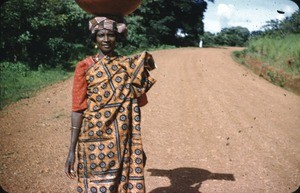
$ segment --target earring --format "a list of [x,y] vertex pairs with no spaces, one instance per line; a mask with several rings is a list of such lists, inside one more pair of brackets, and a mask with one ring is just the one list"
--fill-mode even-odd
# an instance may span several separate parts
[[94,48],[97,49],[98,47],[97,43],[96,45],[95,43]]

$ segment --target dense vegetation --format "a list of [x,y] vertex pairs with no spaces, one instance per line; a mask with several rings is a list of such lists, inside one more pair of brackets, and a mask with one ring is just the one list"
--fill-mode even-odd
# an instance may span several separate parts
[[[268,36],[271,38],[276,37],[277,38],[281,35],[292,33],[299,33],[299,27],[300,23],[299,14],[295,13],[292,17],[288,17],[282,22],[279,20],[273,20],[267,21],[266,25],[264,26],[262,30],[250,32],[247,28],[242,27],[238,26],[234,27],[224,28],[218,33],[215,34],[210,32],[206,32],[201,35],[203,42],[204,47],[221,46],[238,46],[243,47],[248,45],[249,39],[253,39],[255,37],[264,37]],[[300,0],[291,0],[299,7],[300,5]]]
[[[6,104],[17,99],[30,96],[35,87],[31,83],[44,81],[38,85],[44,85],[69,76],[71,75],[64,71],[69,70],[73,67],[75,62],[95,52],[93,44],[90,40],[90,33],[88,29],[88,22],[93,16],[85,12],[72,0],[46,0],[42,1],[28,0],[7,0],[1,1],[0,16],[1,21],[0,30],[0,56],[1,84],[0,88],[1,98],[0,108]],[[143,3],[138,10],[126,18],[129,30],[126,42],[120,42],[118,46],[118,51],[122,54],[130,54],[137,50],[170,46],[195,46],[199,40],[200,34],[203,34],[203,14],[207,7],[207,2],[202,0],[190,0],[192,1],[180,0],[175,1],[167,0],[143,0]],[[185,36],[177,36],[179,31]],[[37,85],[38,88],[42,87]]]
[[27,98],[31,96],[33,92],[45,86],[55,82],[63,80],[70,77],[71,73],[64,70],[58,68],[52,69],[48,69],[41,65],[39,67],[37,71],[30,70],[28,66],[22,63],[16,62],[18,63],[2,62],[0,65],[0,79],[1,83],[0,90],[1,88],[0,103],[0,109],[4,107],[5,105],[23,98]]
[[261,64],[260,69],[258,73],[265,78],[278,85],[284,87],[290,87],[297,92],[300,92],[300,84],[296,82],[300,81],[300,46],[299,42],[300,36],[300,12],[296,11],[291,17],[288,17],[282,21],[276,20],[268,21],[264,27],[264,31],[257,32],[253,32],[247,47],[245,50],[233,53],[235,56],[241,63],[253,68],[254,67],[250,64],[256,61]]
[[67,67],[69,62],[85,54],[88,35],[85,31],[87,31],[87,21],[90,16],[85,13],[71,0],[66,1],[56,0],[46,0],[41,2],[32,0],[9,0],[1,6],[1,14],[0,39],[1,37],[0,53],[1,61],[18,62],[26,63],[32,69],[37,69],[39,65],[46,65],[52,67],[60,65]]
[[[0,18],[1,22],[0,29],[0,96],[0,108],[7,104],[20,98],[28,97],[35,89],[45,85],[70,76],[66,71],[71,70],[75,63],[86,56],[96,52],[90,38],[88,27],[88,22],[93,16],[85,12],[72,0],[46,0],[42,1],[28,0],[5,0],[0,2]],[[277,21],[270,21],[264,31],[250,33],[248,29],[241,27],[224,28],[220,33],[214,34],[203,31],[203,15],[207,7],[207,1],[214,2],[214,0],[178,0],[174,1],[168,0],[143,0],[143,4],[132,14],[126,17],[129,31],[128,32],[127,41],[120,42],[118,46],[118,52],[127,55],[139,50],[176,46],[197,46],[201,37],[204,41],[204,45],[209,46],[221,45],[238,46],[245,46],[250,37],[252,47],[256,47],[252,41],[254,36],[273,38],[275,33],[277,38],[285,36],[286,32],[299,33],[299,13],[281,23]],[[33,82],[38,83],[34,87]]]
[[203,42],[205,47],[220,46],[239,46],[241,47],[246,46],[250,36],[250,32],[247,28],[238,26],[236,27],[223,28],[219,33],[215,34],[214,34],[210,32],[205,32],[202,37]]
[[[86,13],[72,0],[46,0],[41,2],[32,0],[10,0],[2,4],[0,17],[1,21],[0,32],[0,61],[21,62],[28,64],[31,69],[37,69],[41,64],[53,67],[61,65],[66,69],[72,61],[80,59],[86,55],[91,53],[93,47],[89,39],[88,20],[93,16]],[[203,33],[203,14],[207,6],[207,2],[200,0],[193,0],[189,1],[183,0],[172,1],[168,0],[157,1],[153,0],[144,0],[142,6],[127,18],[126,17],[129,28],[128,37],[128,41],[120,45],[120,51],[124,50],[145,49],[145,48],[163,45],[188,46],[195,46],[199,40],[199,35]],[[178,29],[186,35],[182,37],[177,35]]]

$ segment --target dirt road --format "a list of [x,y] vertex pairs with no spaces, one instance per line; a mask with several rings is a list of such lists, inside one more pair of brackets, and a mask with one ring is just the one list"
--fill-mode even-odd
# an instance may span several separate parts
[[[152,52],[159,68],[151,73],[158,81],[148,94],[149,104],[142,109],[143,137],[144,147],[148,157],[146,172],[146,186],[149,193],[260,193],[264,192],[273,193],[289,193],[294,191],[300,186],[300,97],[292,93],[275,86],[254,74],[250,71],[232,60],[230,54],[233,48],[206,49],[196,48],[184,48]],[[11,193],[35,193],[39,192],[60,193],[72,192],[77,181],[68,179],[64,173],[64,164],[68,149],[69,137],[71,94],[72,79],[50,86],[29,99],[25,99],[12,105],[0,112],[1,131],[0,166],[0,185],[7,191]]]

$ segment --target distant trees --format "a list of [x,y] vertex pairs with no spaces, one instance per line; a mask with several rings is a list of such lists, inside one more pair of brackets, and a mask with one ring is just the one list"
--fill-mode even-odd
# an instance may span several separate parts
[[216,35],[214,33],[208,32],[204,32],[203,36],[202,37],[204,47],[211,47],[216,45]]
[[248,40],[249,36],[250,36],[250,32],[247,28],[238,26],[238,27],[225,28],[221,30],[221,32],[217,34],[216,43],[219,45],[238,46],[244,46]]
[[[169,0],[144,0],[142,6],[127,18],[129,31],[128,36],[128,44],[125,45],[143,48],[143,47],[160,45],[191,46],[197,46],[200,37],[203,33],[203,14],[207,7],[207,2],[202,0],[179,0],[175,1]],[[214,2],[213,0],[208,1]]]
[[245,46],[250,36],[250,32],[247,28],[238,26],[237,27],[233,27],[227,28],[222,29],[220,33],[214,34],[209,32],[205,32],[202,38],[205,46],[212,46],[216,45],[227,46]]
[[251,39],[255,38],[266,37],[281,38],[289,34],[299,34],[300,32],[300,11],[298,10],[289,17],[287,17],[283,20],[282,21],[278,20],[273,20],[267,21],[265,25],[263,26],[261,30],[251,32]]
[[[9,0],[0,5],[0,17],[1,21],[0,30],[0,61],[20,61],[29,64],[31,68],[36,68],[41,64],[53,67],[59,65],[68,66],[68,61],[77,60],[92,52],[91,42],[89,41],[88,20],[93,16],[86,13],[72,0],[46,0],[42,1],[28,0]],[[194,46],[198,44],[200,35],[203,34],[203,14],[207,7],[207,2],[203,0],[179,0],[175,1],[169,0],[144,0],[142,6],[132,14],[126,18],[128,25],[128,41],[119,44],[126,50],[144,49],[161,45]],[[183,35],[178,35],[179,30]],[[207,0],[212,2],[214,0]]]
[[283,35],[293,33],[300,33],[300,11],[298,10],[289,17],[285,18],[283,21],[277,20],[271,20],[266,23],[263,27],[264,32],[263,35]]
[[206,47],[222,45],[220,46],[246,46],[249,40],[255,38],[259,38],[265,36],[273,37],[275,38],[279,38],[288,34],[300,34],[300,11],[298,10],[289,17],[286,17],[283,21],[277,20],[271,20],[266,22],[266,25],[262,26],[262,30],[254,31],[250,32],[247,28],[237,26],[237,27],[224,28],[218,33],[214,34],[210,32],[205,32],[202,36],[203,42]]

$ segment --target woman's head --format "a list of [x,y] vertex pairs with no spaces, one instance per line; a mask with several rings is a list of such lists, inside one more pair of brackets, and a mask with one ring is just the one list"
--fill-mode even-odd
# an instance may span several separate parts
[[101,50],[103,54],[108,54],[114,51],[116,44],[117,37],[115,32],[107,29],[103,29],[95,31],[95,42],[98,46],[100,50]]
[[106,17],[96,17],[89,21],[89,29],[91,30],[92,34],[92,39],[99,47],[101,51],[105,54],[107,54],[114,50],[116,42],[122,35],[126,33],[127,29],[126,25],[122,22],[116,22],[115,20],[109,19]]

